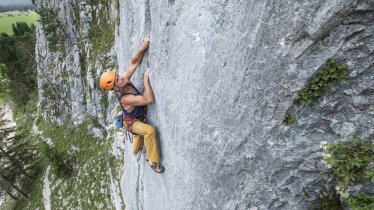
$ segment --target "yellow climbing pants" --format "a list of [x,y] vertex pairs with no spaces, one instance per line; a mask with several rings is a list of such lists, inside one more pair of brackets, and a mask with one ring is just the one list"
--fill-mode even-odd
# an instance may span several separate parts
[[138,120],[132,124],[132,130],[135,135],[134,136],[134,140],[132,150],[133,154],[137,154],[142,148],[143,144],[145,144],[145,147],[147,155],[147,159],[152,162],[160,162],[160,158],[157,145],[156,133],[156,129],[153,126],[149,125]]

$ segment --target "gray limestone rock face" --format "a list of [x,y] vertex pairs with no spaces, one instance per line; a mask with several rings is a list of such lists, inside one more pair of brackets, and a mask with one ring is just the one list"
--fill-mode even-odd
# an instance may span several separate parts
[[[129,0],[120,3],[120,27],[117,41],[119,70],[123,72],[140,45],[144,36],[151,32],[150,47],[132,80],[140,88],[143,73],[148,69],[156,103],[149,106],[149,120],[157,129],[162,162],[166,169],[164,174],[155,174],[145,161],[145,153],[141,152],[135,156],[131,152],[131,143],[125,142],[125,167],[121,182],[126,209],[307,209],[308,201],[303,194],[303,189],[318,191],[317,187],[320,183],[319,176],[313,168],[314,161],[320,162],[322,151],[318,143],[325,140],[329,142],[348,139],[355,136],[365,139],[373,139],[374,95],[374,54],[374,2],[369,0],[299,1],[190,1],[183,0],[140,1]],[[331,94],[327,95],[319,105],[294,107],[293,100],[299,91],[316,71],[321,68],[330,57],[347,64],[350,74],[347,82],[334,88]],[[290,110],[297,118],[296,126],[288,127],[282,125],[283,114]]]
[[[98,59],[94,59],[90,57],[93,46],[89,37],[91,26],[95,24],[92,17],[93,13],[97,16],[98,11],[95,6],[86,1],[72,1],[36,0],[37,7],[58,8],[58,19],[61,23],[64,33],[57,35],[65,38],[58,43],[61,47],[54,52],[48,49],[48,42],[42,25],[38,25],[37,32],[38,39],[36,49],[38,68],[39,99],[44,119],[50,119],[60,124],[67,120],[73,125],[79,125],[88,117],[98,120],[101,127],[100,129],[92,132],[102,137],[105,126],[113,120],[106,116],[106,106],[101,102],[103,97],[103,91],[97,88],[97,79],[102,72],[105,71],[104,63]],[[115,45],[107,52],[101,52],[106,56],[108,63],[115,66],[116,61]],[[109,19],[114,19],[118,13],[112,10],[112,5],[110,15],[108,15]],[[45,85],[49,91],[44,91]]]
[[[94,136],[100,137],[114,132],[112,123],[117,112],[117,101],[112,92],[107,95],[97,87],[99,75],[106,70],[106,62],[122,73],[126,70],[133,55],[138,51],[144,37],[151,32],[150,46],[132,79],[134,84],[142,90],[143,73],[148,70],[156,102],[149,106],[148,116],[150,124],[154,125],[158,132],[158,145],[165,170],[165,174],[155,174],[146,162],[146,147],[136,155],[132,155],[130,142],[123,143],[124,136],[120,131],[114,134],[113,154],[124,156],[124,169],[121,179],[122,198],[128,210],[153,209],[171,210],[180,209],[249,209],[253,210],[274,209],[307,209],[309,200],[304,197],[303,190],[309,190],[312,199],[319,190],[320,178],[313,165],[315,161],[320,162],[322,151],[319,145],[321,141],[332,142],[349,139],[355,136],[364,139],[374,139],[374,2],[370,0],[257,1],[253,0],[226,1],[166,0],[155,1],[145,0],[134,0],[120,1],[119,14],[116,10],[114,1],[109,1],[108,16],[109,20],[120,19],[115,31],[116,40],[115,45],[102,55],[109,59],[92,58],[93,43],[89,41],[89,31],[93,23],[94,13],[103,10],[103,5],[92,5],[85,1],[74,1],[36,0],[37,4],[60,8],[59,17],[66,26],[67,39],[63,44],[65,52],[50,52],[42,26],[37,26],[36,58],[37,56],[39,96],[44,118],[50,118],[59,123],[69,120],[75,125],[81,123],[86,115],[98,119],[98,124],[90,127]],[[348,82],[337,86],[316,106],[296,106],[292,104],[297,94],[330,57],[345,63],[349,70]],[[57,85],[61,100],[47,100],[44,85],[51,83]],[[289,127],[282,124],[285,111],[290,113],[298,119],[294,126]],[[55,107],[62,112],[57,117]]]

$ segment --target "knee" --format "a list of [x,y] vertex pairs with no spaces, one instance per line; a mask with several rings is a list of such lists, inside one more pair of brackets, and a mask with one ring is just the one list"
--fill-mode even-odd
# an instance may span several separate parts
[[156,130],[153,126],[149,126],[147,129],[147,133],[150,135],[155,135],[156,134]]
[[135,156],[139,151],[134,148],[132,148],[132,152]]

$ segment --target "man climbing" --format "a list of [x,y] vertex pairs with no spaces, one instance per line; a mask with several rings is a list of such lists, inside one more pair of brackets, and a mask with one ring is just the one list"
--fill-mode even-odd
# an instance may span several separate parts
[[152,89],[149,82],[149,76],[147,72],[144,75],[144,93],[140,94],[130,80],[133,74],[140,63],[145,52],[149,45],[150,39],[150,34],[144,38],[143,44],[140,50],[132,59],[130,65],[123,75],[124,76],[119,76],[115,71],[108,71],[103,73],[100,78],[100,86],[106,90],[113,90],[115,91],[121,106],[124,117],[124,125],[128,131],[134,135],[134,143],[131,151],[136,154],[141,150],[144,143],[147,153],[147,161],[153,170],[158,173],[163,173],[165,169],[161,166],[156,137],[156,131],[154,127],[144,122],[145,117],[148,104],[154,103],[154,97]]

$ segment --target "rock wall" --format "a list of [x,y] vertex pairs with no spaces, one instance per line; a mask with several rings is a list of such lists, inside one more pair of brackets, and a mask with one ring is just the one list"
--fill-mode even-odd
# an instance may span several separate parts
[[[121,4],[120,15],[121,19],[118,56],[120,69],[125,69],[129,60],[138,48],[144,35],[151,31],[152,38],[149,50],[133,81],[139,82],[145,69],[149,68],[151,82],[157,102],[149,107],[150,121],[158,130],[161,153],[166,172],[161,175],[153,173],[145,161],[145,153],[133,157],[130,143],[126,143],[124,174],[122,180],[123,195],[127,209],[306,209],[308,203],[303,194],[303,188],[317,192],[320,179],[314,168],[313,163],[321,160],[321,150],[318,142],[325,140],[331,142],[357,136],[364,139],[373,139],[373,81],[374,5],[372,1],[262,1],[163,1],[127,1]],[[298,92],[315,72],[323,66],[329,57],[346,63],[350,71],[349,80],[343,85],[337,86],[319,105],[311,107],[306,106],[294,107],[292,103]],[[292,111],[297,119],[296,125],[291,127],[281,125],[285,111]]]
[[[310,190],[312,195],[317,192],[320,179],[313,166],[314,161],[321,161],[319,142],[342,140],[357,136],[364,139],[373,139],[374,93],[373,85],[374,69],[374,2],[369,0],[295,1],[251,0],[247,1],[141,0],[120,1],[119,14],[119,26],[116,30],[116,42],[108,57],[117,59],[119,72],[124,72],[131,58],[137,51],[145,35],[151,33],[150,47],[133,78],[135,85],[141,88],[142,74],[148,69],[156,100],[155,104],[149,106],[149,121],[157,128],[162,161],[166,169],[165,174],[155,174],[145,162],[145,153],[133,156],[130,142],[125,142],[123,155],[125,160],[121,184],[122,196],[128,209],[307,209],[308,202],[303,195],[303,188]],[[62,67],[49,73],[56,76],[62,68],[70,71],[64,90],[70,106],[60,105],[66,109],[58,120],[70,119],[76,124],[83,120],[78,117],[85,113],[97,117],[101,126],[110,129],[116,107],[116,100],[100,91],[95,83],[106,67],[101,60],[94,62],[87,57],[86,72],[82,77],[82,48],[89,56],[92,45],[86,38],[93,12],[101,10],[84,3],[79,4],[81,24],[79,28],[73,26],[74,10],[67,8],[76,1],[39,1],[66,9],[60,14],[68,26],[73,41],[66,44],[66,55],[61,62],[56,62],[58,55],[48,52],[42,29],[38,26],[38,36],[39,75],[40,87],[46,77],[41,71],[53,62]],[[345,84],[337,86],[319,105],[294,107],[293,100],[299,91],[329,57],[346,63],[350,72],[349,79]],[[292,128],[282,124],[284,113],[288,111],[296,116],[297,122]],[[109,98],[107,107],[102,105],[102,98]],[[123,141],[123,134],[115,137],[117,143]],[[44,93],[40,90],[41,102]],[[117,15],[109,15],[112,19]]]
[[[59,37],[65,37],[59,39],[57,50],[51,50],[46,36],[45,26],[39,24],[37,28],[37,41],[36,52],[38,64],[38,80],[40,108],[43,114],[43,119],[51,119],[60,124],[68,120],[74,125],[80,124],[88,117],[96,119],[100,126],[93,129],[95,136],[103,136],[103,131],[107,124],[107,120],[112,121],[111,116],[107,116],[108,105],[103,103],[103,98],[108,98],[108,95],[98,88],[98,76],[108,68],[113,68],[117,66],[114,41],[111,48],[105,51],[95,52],[103,48],[100,44],[102,36],[98,28],[112,24],[114,25],[118,18],[118,14],[114,5],[116,1],[75,1],[67,0],[63,1],[45,0],[36,0],[37,9],[45,8],[50,9],[55,9],[59,12],[57,18],[61,23],[62,31],[56,35]],[[112,35],[114,40],[115,34],[114,30]],[[53,22],[53,18],[51,18],[50,22]],[[95,39],[97,43],[92,43]]]

